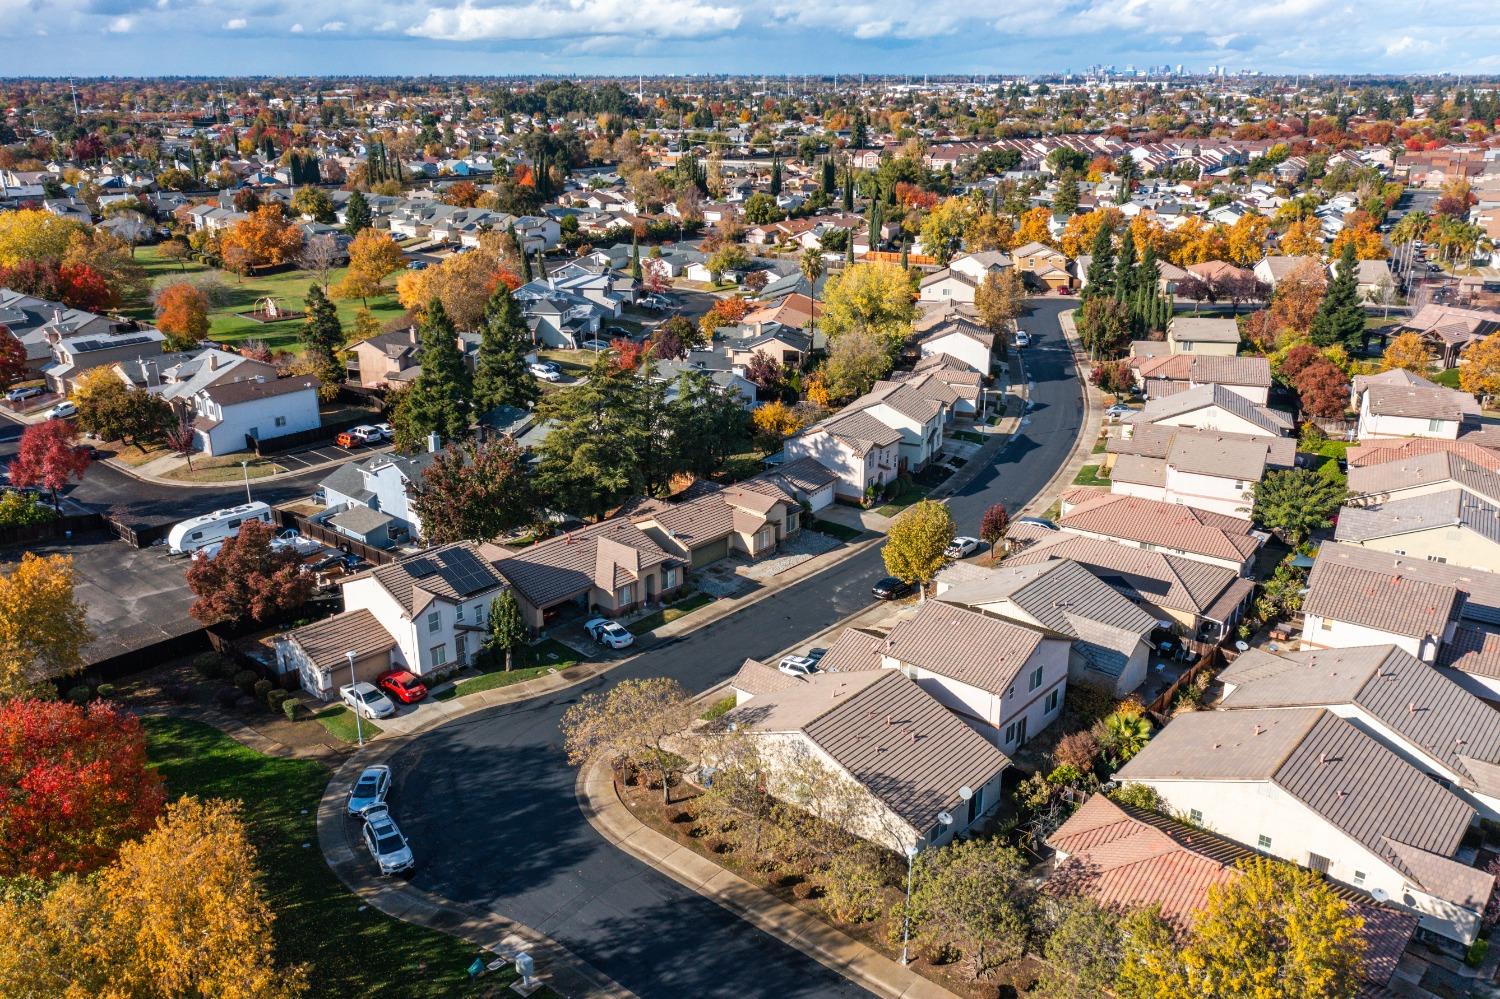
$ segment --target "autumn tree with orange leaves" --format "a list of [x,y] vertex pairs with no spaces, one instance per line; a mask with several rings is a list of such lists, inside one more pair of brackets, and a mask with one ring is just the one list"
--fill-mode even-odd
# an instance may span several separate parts
[[167,338],[166,347],[171,350],[188,350],[196,347],[199,341],[207,337],[209,331],[208,302],[202,291],[193,285],[184,282],[169,285],[156,296],[156,326]]
[[193,561],[187,572],[187,582],[196,599],[189,609],[190,616],[204,624],[249,621],[265,623],[306,603],[314,594],[315,582],[312,574],[303,572],[298,557],[291,549],[274,549],[270,544],[275,532],[274,526],[250,519],[242,525],[238,534],[224,541],[218,554],[212,558]]
[[220,250],[227,260],[234,254],[246,268],[281,265],[293,261],[301,250],[303,241],[301,230],[285,218],[281,205],[261,205],[250,216],[235,223],[223,233]]

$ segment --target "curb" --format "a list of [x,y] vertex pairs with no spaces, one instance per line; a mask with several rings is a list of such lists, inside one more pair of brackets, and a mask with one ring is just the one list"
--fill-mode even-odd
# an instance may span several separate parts
[[519,952],[528,951],[536,962],[537,977],[562,996],[592,999],[631,999],[634,994],[545,935],[525,925],[478,908],[451,901],[418,888],[403,880],[381,878],[371,874],[352,834],[355,827],[344,811],[342,789],[356,768],[389,759],[411,739],[409,735],[383,742],[357,758],[352,757],[335,771],[320,800],[316,819],[319,847],[328,866],[349,890],[384,915],[461,938],[510,961]]
[[953,993],[853,939],[818,919],[788,904],[640,822],[619,799],[609,770],[601,758],[580,772],[574,786],[579,808],[591,826],[612,846],[628,854],[860,986],[888,999],[959,999]]

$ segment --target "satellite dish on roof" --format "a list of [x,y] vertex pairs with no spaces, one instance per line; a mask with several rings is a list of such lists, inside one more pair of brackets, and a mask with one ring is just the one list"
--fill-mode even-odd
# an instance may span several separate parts
[[959,789],[958,794],[961,800],[967,801],[971,799],[974,792],[967,786],[963,786]]
[[1383,903],[1389,900],[1389,893],[1381,888],[1378,887],[1371,889],[1370,894],[1375,901]]
[[937,819],[944,826],[952,825],[954,820],[952,815],[945,811],[938,813]]

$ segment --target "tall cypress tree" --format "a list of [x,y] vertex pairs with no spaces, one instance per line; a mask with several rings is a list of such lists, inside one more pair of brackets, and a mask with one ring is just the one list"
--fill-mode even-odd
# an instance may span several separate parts
[[633,229],[630,268],[630,276],[636,281],[642,280],[642,271],[638,236]]
[[525,357],[531,338],[519,306],[507,286],[501,283],[487,303],[475,365],[473,381],[473,398],[476,410],[481,416],[502,404],[526,408],[535,403],[540,393],[535,379],[528,370]]
[[871,200],[869,219],[870,241],[870,249],[875,250],[880,242],[880,232],[882,225],[882,212],[881,201],[877,198]]
[[1115,261],[1111,229],[1106,225],[1101,225],[1096,234],[1091,247],[1091,257],[1087,273],[1087,285],[1083,292],[1083,298],[1108,297],[1114,293]]
[[1071,216],[1076,213],[1079,203],[1078,179],[1075,171],[1068,169],[1060,173],[1057,182],[1057,191],[1054,197],[1052,207],[1055,214]]
[[823,194],[828,197],[832,197],[836,184],[835,166],[831,157],[825,157],[822,162],[821,169],[821,181],[820,186]]
[[1122,232],[1120,249],[1115,265],[1115,293],[1118,298],[1128,303],[1135,298],[1138,287],[1136,248],[1132,234],[1128,227]]
[[852,166],[846,169],[845,174],[843,188],[843,208],[845,212],[852,212],[854,209],[854,195],[855,191],[854,174]]
[[769,186],[769,193],[774,197],[780,195],[782,190],[782,166],[779,158],[774,158],[771,167]]
[[344,336],[335,305],[330,301],[317,283],[312,283],[305,299],[307,313],[303,337],[308,346],[308,354],[324,387],[320,394],[324,399],[330,399],[336,394],[343,375],[343,369],[336,354],[344,342]]
[[363,193],[356,189],[351,193],[346,206],[345,215],[346,221],[344,231],[351,238],[364,229],[370,227],[372,220],[371,212],[368,201]]
[[1358,293],[1357,262],[1352,241],[1347,241],[1339,258],[1336,275],[1329,283],[1309,330],[1309,337],[1312,343],[1320,347],[1341,344],[1352,353],[1360,348],[1365,332],[1365,315]]
[[434,298],[425,309],[420,324],[421,369],[401,410],[410,422],[405,438],[419,441],[434,431],[445,441],[458,440],[466,434],[470,422],[468,401],[472,394],[469,376],[457,346],[457,332],[440,301]]

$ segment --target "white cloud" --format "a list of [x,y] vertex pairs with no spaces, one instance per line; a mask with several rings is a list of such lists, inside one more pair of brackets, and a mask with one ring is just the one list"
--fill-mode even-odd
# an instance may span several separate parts
[[733,6],[716,6],[694,0],[539,0],[523,6],[481,7],[472,0],[464,0],[458,7],[430,9],[422,20],[406,30],[408,35],[445,41],[519,40],[598,35],[622,35],[673,38],[703,37],[727,32],[740,26],[742,13]]
[[120,16],[112,19],[108,24],[107,31],[114,34],[125,34],[131,32],[134,26],[134,19],[127,16]]
[[319,30],[326,33],[334,33],[343,32],[347,26],[347,22],[340,20],[331,20],[323,24]]
[[242,30],[247,27],[248,23],[247,18],[237,17],[228,20],[224,23],[223,27],[227,30],[233,31]]
[[303,33],[304,29],[302,24],[299,22],[297,23],[293,23],[288,30],[293,34],[299,34]]

